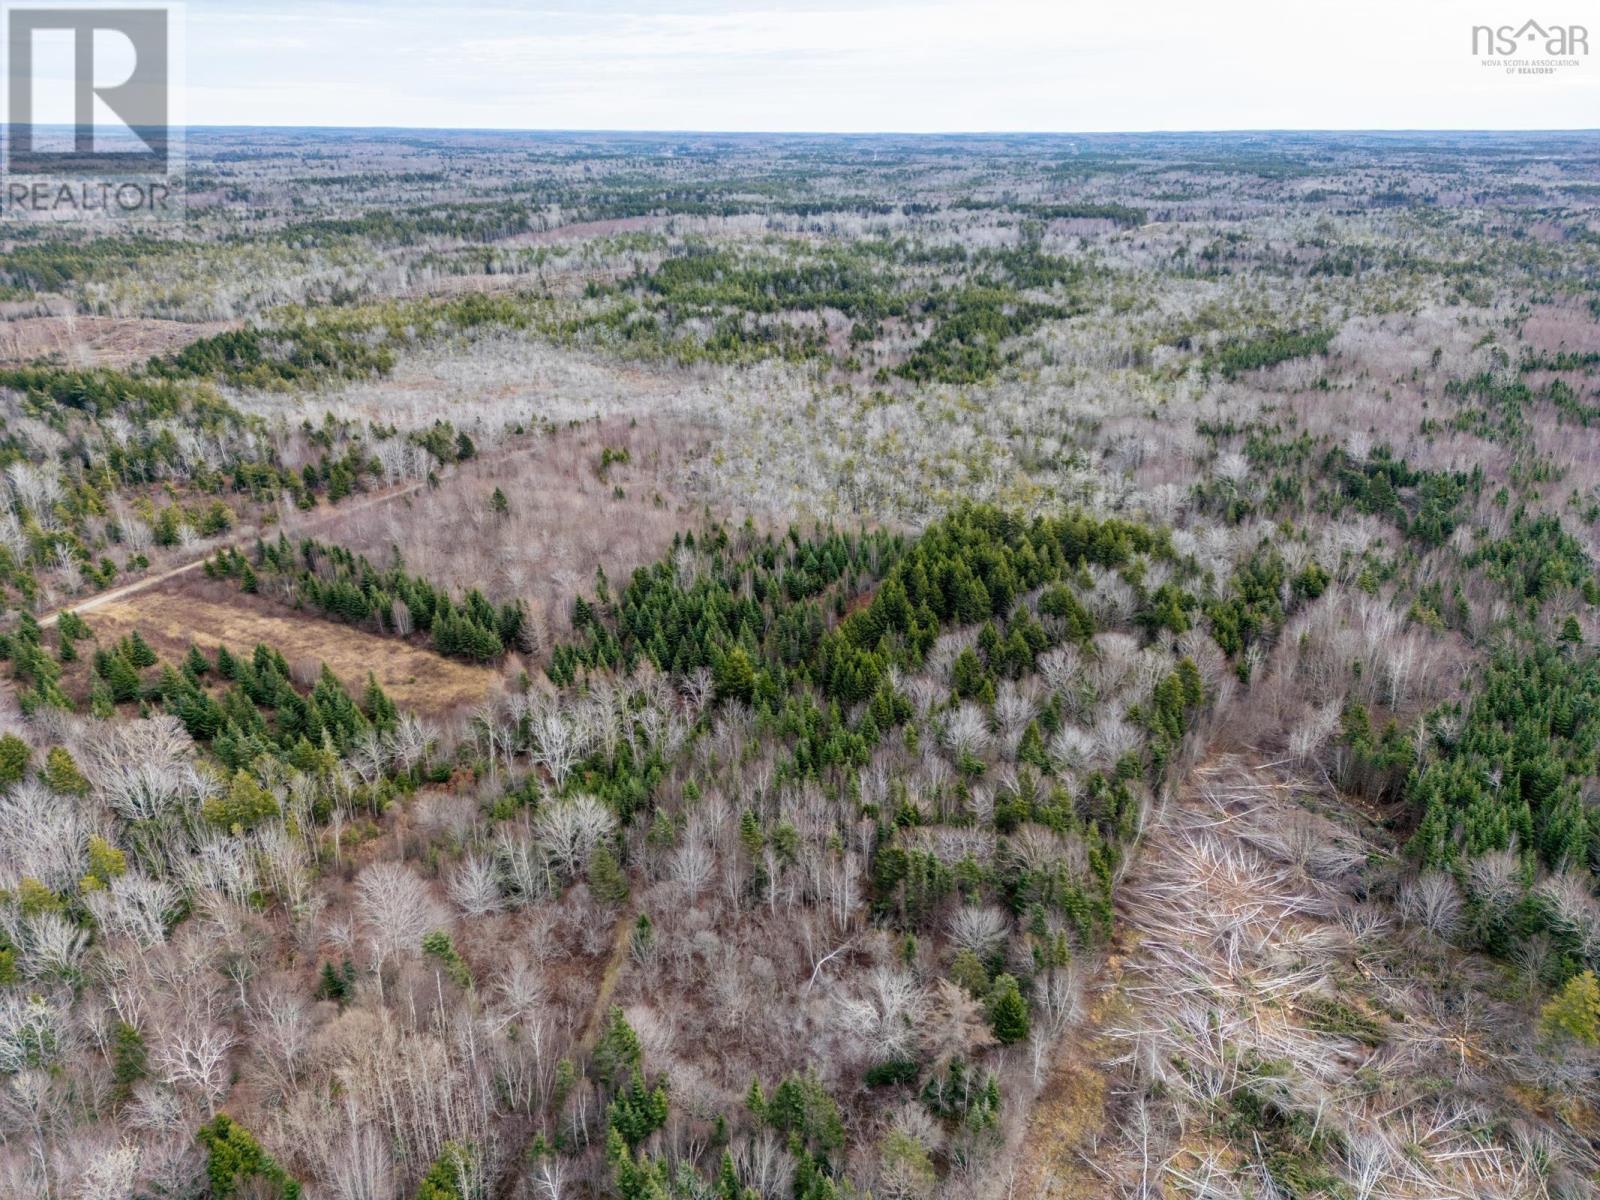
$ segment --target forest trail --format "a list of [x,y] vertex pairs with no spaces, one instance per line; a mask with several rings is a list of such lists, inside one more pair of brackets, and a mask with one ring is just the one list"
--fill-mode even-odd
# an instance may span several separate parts
[[1117,890],[1117,915],[1110,945],[1084,985],[1081,1017],[1054,1048],[1047,1076],[1028,1115],[1019,1151],[1003,1191],[1007,1200],[1100,1200],[1115,1191],[1115,1179],[1098,1161],[1102,1141],[1115,1142],[1119,1133],[1112,1123],[1117,1079],[1117,1055],[1123,1048],[1112,1031],[1128,1022],[1132,1004],[1124,989],[1125,976],[1142,961],[1138,934],[1125,919],[1125,901],[1155,864],[1154,858],[1172,849],[1163,839],[1151,836],[1167,810],[1205,773],[1212,760],[1201,760],[1152,818],[1131,853],[1135,857]]
[[[69,610],[82,614],[141,593],[200,569],[212,555],[226,549],[242,551],[253,538],[236,542],[220,544],[189,561],[135,581],[97,593],[80,601],[62,606],[37,619],[41,628],[55,625],[62,612]],[[308,532],[332,520],[394,501],[415,493],[425,486],[427,481],[423,480],[399,488],[367,496],[317,513],[296,528],[295,533]]]
[[629,949],[635,919],[632,913],[626,911],[619,917],[613,933],[612,946],[580,1043],[584,1050],[592,1049],[600,1033]]
[[[625,910],[618,918],[612,937],[612,945],[577,1047],[585,1054],[592,1050],[602,1030],[607,1012],[632,942],[632,934],[636,917],[632,910]],[[492,1193],[498,1200],[510,1200],[529,1165],[527,1150],[538,1130],[531,1120],[518,1136],[518,1149],[507,1157]]]
[[38,618],[38,623],[42,629],[55,625],[62,613],[69,610],[80,614],[95,610],[105,605],[132,597],[168,581],[199,569],[210,555],[210,550],[204,556],[145,578],[98,593],[77,603],[65,605]]
[[1028,1118],[1022,1149],[1005,1193],[1009,1197],[1045,1200],[1096,1200],[1106,1194],[1107,1180],[1094,1166],[1093,1151],[1107,1128],[1107,1099],[1113,1082],[1109,1062],[1114,1047],[1106,1032],[1109,1016],[1125,1007],[1119,986],[1128,948],[1116,945],[1096,973],[1083,1022],[1060,1041],[1047,1077]]

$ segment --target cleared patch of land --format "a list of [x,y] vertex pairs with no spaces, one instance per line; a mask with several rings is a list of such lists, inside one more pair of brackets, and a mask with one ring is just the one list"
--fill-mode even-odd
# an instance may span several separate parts
[[10,320],[0,326],[0,364],[16,364],[44,359],[75,367],[128,367],[154,356],[177,351],[195,340],[221,332],[238,323],[221,321],[193,323],[173,320],[70,315],[31,317]]
[[191,643],[207,648],[225,644],[232,652],[247,651],[262,642],[281,652],[297,672],[326,663],[348,687],[360,687],[370,671],[399,706],[427,714],[446,713],[481,702],[495,687],[497,672],[447,659],[422,647],[272,606],[270,602],[243,595],[223,599],[201,594],[195,585],[165,585],[93,609],[86,618],[102,645],[138,630],[165,659],[176,662]]
[[[691,503],[682,479],[682,464],[703,451],[705,432],[690,421],[646,414],[582,421],[533,437],[524,449],[488,452],[455,468],[435,486],[423,486],[388,503],[340,507],[310,523],[312,534],[386,565],[397,550],[408,569],[458,593],[477,586],[497,602],[520,599],[527,605],[535,629],[554,636],[566,631],[573,599],[593,583],[598,568],[622,585],[636,568],[669,553],[674,535],[698,526],[705,512]],[[715,514],[736,527],[745,515],[737,510]],[[506,501],[502,510],[492,500],[497,490]],[[297,535],[292,517],[288,536]]]
[[[1095,978],[1086,1021],[1059,1049],[1053,1074],[1032,1113],[1014,1194],[1058,1200],[1106,1196],[1348,1195],[1447,1198],[1562,1194],[1557,1188],[1530,1187],[1516,1123],[1533,1107],[1564,1114],[1542,1145],[1552,1180],[1593,1177],[1592,1113],[1569,1082],[1537,1065],[1536,1032],[1518,1013],[1508,977],[1482,956],[1447,949],[1421,935],[1403,894],[1395,907],[1380,897],[1362,868],[1387,853],[1342,797],[1318,782],[1248,756],[1218,753],[1202,764],[1145,830],[1138,862],[1119,895],[1119,942]],[[1265,1123],[1240,1120],[1259,1106],[1271,1115]]]

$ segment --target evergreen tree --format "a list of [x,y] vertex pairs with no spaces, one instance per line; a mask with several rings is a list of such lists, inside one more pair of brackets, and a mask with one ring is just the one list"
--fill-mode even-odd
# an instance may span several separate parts
[[613,1005],[608,1012],[606,1021],[591,1057],[591,1063],[598,1079],[605,1088],[615,1090],[642,1068],[642,1049],[636,1034],[626,1020],[621,1007]]
[[1559,993],[1543,1006],[1540,1016],[1540,1027],[1546,1035],[1553,1038],[1567,1037],[1589,1045],[1600,1045],[1600,984],[1594,971],[1588,970],[1569,979]]
[[82,889],[86,892],[108,887],[111,881],[127,873],[127,862],[125,853],[98,835],[91,835],[88,842],[87,853],[89,868],[81,884]]
[[148,1053],[143,1037],[137,1027],[120,1021],[112,1041],[112,1076],[113,1082],[112,1097],[115,1104],[124,1104],[132,1097],[134,1087],[146,1077]]
[[373,726],[380,730],[387,730],[393,727],[398,719],[398,711],[392,700],[387,696],[379,684],[374,673],[369,672],[366,688],[363,697],[362,710]]
[[950,979],[975,997],[983,997],[988,995],[992,986],[989,974],[976,953],[967,947],[957,952],[950,971]]
[[447,932],[435,931],[424,936],[421,945],[424,954],[438,962],[447,975],[462,989],[470,988],[473,982],[470,969],[455,947]]
[[331,961],[324,963],[319,976],[319,984],[314,994],[316,999],[335,1001],[342,1007],[349,998],[350,990],[345,979]]
[[11,733],[0,735],[0,786],[9,786],[21,781],[25,776],[31,760],[31,749],[22,739]]
[[635,1149],[652,1133],[664,1125],[668,1114],[668,1099],[665,1087],[658,1084],[654,1089],[647,1089],[641,1079],[635,1076],[626,1088],[620,1090],[607,1109],[607,1119],[611,1128],[620,1134],[630,1149]]
[[239,769],[235,773],[226,793],[206,801],[202,807],[202,813],[210,823],[224,829],[240,832],[250,830],[267,818],[277,815],[279,807],[275,798],[267,791],[245,770]]
[[722,701],[731,699],[749,703],[754,693],[756,680],[754,667],[743,647],[733,646],[717,663],[714,669],[714,684],[717,698]]
[[620,1200],[668,1200],[670,1194],[663,1170],[660,1165],[641,1153],[636,1157],[630,1152],[625,1140],[617,1129],[612,1128],[607,1131],[607,1158],[612,1167],[616,1192]]
[[616,906],[626,902],[630,892],[628,880],[609,847],[603,845],[596,847],[591,855],[587,871],[588,880],[591,891],[598,900],[608,905]]
[[463,1178],[469,1175],[470,1167],[467,1150],[458,1143],[447,1142],[418,1185],[414,1200],[477,1200],[476,1196],[464,1196],[459,1186]]
[[751,1085],[747,1092],[745,1102],[746,1108],[758,1121],[766,1121],[767,1101],[759,1078],[752,1078]]
[[142,670],[156,664],[158,657],[155,652],[142,637],[138,630],[134,630],[127,639],[126,658],[135,668]]
[[1030,1034],[1030,1024],[1028,1007],[1015,978],[1008,974],[1003,974],[996,978],[989,995],[988,1004],[991,1028],[997,1040],[1003,1045],[1010,1045],[1026,1040]]
[[210,1187],[210,1200],[231,1200],[235,1195],[249,1194],[277,1200],[300,1200],[301,1188],[275,1160],[264,1151],[254,1137],[225,1114],[219,1114],[198,1131],[198,1138],[208,1151],[207,1173]]
[[47,784],[58,794],[81,796],[88,794],[89,785],[69,751],[63,746],[51,747],[47,754],[44,775]]
[[105,668],[101,673],[107,685],[112,702],[120,704],[131,702],[139,698],[142,687],[142,683],[138,671],[122,652],[118,651],[106,659]]
[[844,1128],[838,1107],[815,1074],[809,1072],[803,1075],[792,1074],[781,1082],[765,1105],[765,1116],[768,1123],[777,1130],[797,1136],[801,1143],[822,1154],[829,1154],[844,1146]]

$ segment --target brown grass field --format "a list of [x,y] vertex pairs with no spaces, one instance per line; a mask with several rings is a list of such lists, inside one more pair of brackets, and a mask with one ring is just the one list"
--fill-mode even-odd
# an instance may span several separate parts
[[477,704],[493,691],[499,678],[497,671],[448,659],[418,645],[325,620],[196,579],[172,582],[92,610],[84,615],[102,646],[138,630],[165,661],[177,662],[192,643],[208,650],[222,644],[234,652],[247,652],[262,642],[281,652],[298,676],[315,671],[325,662],[351,690],[364,686],[369,670],[398,706],[426,715],[443,715]]
[[127,368],[156,355],[172,353],[198,339],[235,327],[239,323],[223,321],[192,323],[170,320],[69,315],[20,318],[0,323],[0,364],[13,365],[42,359],[73,367],[93,366]]

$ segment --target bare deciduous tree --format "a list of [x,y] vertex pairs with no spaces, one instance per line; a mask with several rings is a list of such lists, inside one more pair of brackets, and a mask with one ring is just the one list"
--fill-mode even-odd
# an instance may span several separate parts
[[578,795],[548,805],[540,811],[535,820],[535,834],[540,847],[556,869],[569,878],[575,878],[586,868],[590,855],[602,840],[611,836],[616,826],[615,816],[601,801],[590,795]]
[[1461,900],[1455,883],[1449,875],[1436,871],[1427,873],[1407,882],[1400,891],[1399,902],[1402,915],[1409,922],[1420,926],[1435,936],[1447,939],[1453,936],[1457,929],[1461,911]]
[[950,922],[950,937],[958,947],[970,950],[981,957],[988,956],[1010,933],[1010,919],[1004,911],[995,906],[977,907],[964,906],[955,913]]
[[588,738],[580,723],[577,710],[564,709],[557,701],[548,700],[538,705],[528,718],[528,739],[531,757],[535,763],[548,771],[557,791],[563,788],[572,768],[583,754]]
[[914,1043],[927,1001],[927,995],[908,972],[879,967],[870,974],[861,995],[840,997],[839,1008],[845,1025],[871,1054],[877,1057],[899,1057]]
[[682,844],[672,853],[671,868],[672,878],[682,886],[690,900],[697,898],[711,878],[716,859],[715,854],[709,845],[692,829]]
[[226,1028],[198,1017],[189,1017],[167,1035],[156,1050],[155,1060],[162,1077],[170,1086],[190,1088],[198,1094],[210,1115],[214,1115],[218,1104],[228,1085],[228,1056],[236,1041],[235,1035]]
[[407,866],[393,862],[376,862],[363,869],[356,881],[357,906],[371,946],[375,966],[379,967],[392,956],[419,952],[422,937],[444,924],[444,912],[426,883]]
[[984,713],[978,706],[970,703],[964,703],[946,718],[943,739],[945,746],[958,757],[982,755],[988,748],[992,739]]
[[451,874],[449,884],[450,898],[464,916],[476,918],[500,911],[505,905],[500,891],[499,880],[492,858],[476,854],[467,854]]

